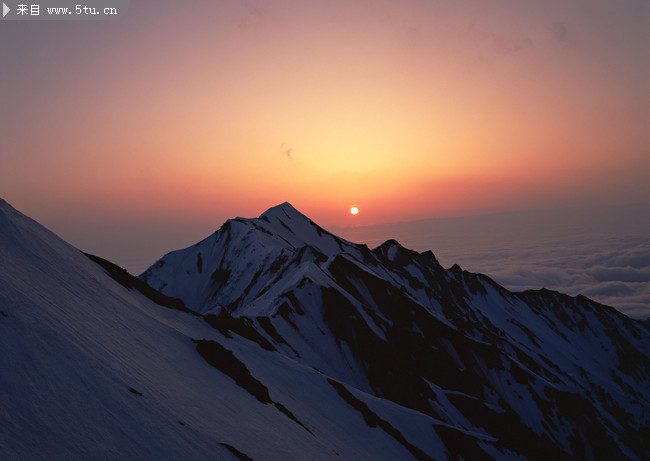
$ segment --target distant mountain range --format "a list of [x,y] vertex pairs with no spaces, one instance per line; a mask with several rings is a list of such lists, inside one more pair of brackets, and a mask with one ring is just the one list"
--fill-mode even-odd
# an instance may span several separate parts
[[168,253],[137,278],[106,260],[79,251],[0,200],[0,449],[3,459],[57,458],[210,459],[650,459],[650,326],[581,296],[573,297],[546,290],[510,292],[484,275],[466,272],[456,265],[444,270],[431,251],[417,253],[391,239],[374,249],[348,242],[326,231],[286,203],[270,209],[256,219],[230,219],[216,232],[192,247]]

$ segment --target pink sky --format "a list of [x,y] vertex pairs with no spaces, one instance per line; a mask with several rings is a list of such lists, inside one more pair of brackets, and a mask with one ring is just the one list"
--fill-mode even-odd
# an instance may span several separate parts
[[[78,242],[117,235],[125,228],[203,235],[232,216],[256,216],[269,207],[287,200],[322,225],[347,226],[425,218],[606,202],[610,204],[648,201],[650,169],[650,38],[650,11],[646,0],[403,1],[335,0],[326,2],[282,1],[234,1],[204,2],[136,1],[124,17],[114,21],[0,22],[0,195],[20,210]],[[356,217],[348,213],[353,204],[361,210]]]

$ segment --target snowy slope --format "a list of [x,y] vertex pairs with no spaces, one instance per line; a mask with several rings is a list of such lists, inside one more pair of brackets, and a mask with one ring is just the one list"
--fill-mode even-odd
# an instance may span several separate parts
[[[417,452],[422,457],[440,457],[445,447],[432,428],[432,418],[353,389],[346,394],[349,385],[341,383],[277,352],[269,351],[237,335],[226,336],[200,316],[157,305],[135,289],[129,290],[108,276],[103,268],[56,236],[0,200],[0,412],[0,450],[2,459],[125,459],[245,459],[242,453],[255,459],[405,459]],[[385,429],[374,428],[366,419],[371,414]],[[349,403],[361,404],[362,412]]]
[[293,284],[311,269],[317,269],[312,263],[313,259],[325,258],[343,252],[360,254],[360,247],[345,241],[325,231],[299,212],[287,202],[269,210],[256,219],[235,218],[228,221],[215,233],[188,249],[169,253],[140,277],[154,288],[166,294],[171,293],[184,300],[187,306],[201,313],[216,311],[234,304],[247,307],[249,315],[271,314],[266,303],[259,302],[254,307],[247,301],[259,298],[259,294],[267,290],[272,290],[269,300],[282,288],[276,285]]
[[534,459],[565,457],[595,458],[628,457],[632,459],[650,457],[650,403],[650,336],[647,326],[583,297],[573,298],[546,290],[511,293],[485,276],[464,271],[457,266],[444,270],[431,252],[416,253],[391,240],[373,250],[338,239],[285,203],[254,219],[230,219],[219,231],[192,247],[167,254],[140,277],[169,296],[178,297],[217,326],[252,340],[365,393],[435,419],[435,432],[451,452],[467,457],[519,453]]

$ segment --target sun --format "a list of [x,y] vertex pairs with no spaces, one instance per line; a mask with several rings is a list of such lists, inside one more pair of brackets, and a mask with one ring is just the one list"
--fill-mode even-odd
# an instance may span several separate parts
[[357,215],[359,213],[359,209],[358,208],[353,206],[352,208],[351,206],[350,213],[353,215]]

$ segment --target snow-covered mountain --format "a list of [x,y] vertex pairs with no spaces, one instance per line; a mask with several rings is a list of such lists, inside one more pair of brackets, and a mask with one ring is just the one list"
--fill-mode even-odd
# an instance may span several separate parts
[[137,279],[102,258],[88,257],[0,200],[0,451],[2,459],[63,458],[216,459],[583,459],[646,458],[650,457],[650,332],[648,326],[580,296],[573,298],[546,290],[511,293],[482,275],[441,267],[431,252],[415,253],[390,240],[374,250],[345,241],[327,232],[285,202],[255,219],[234,219],[197,245],[167,254]]
[[243,336],[253,331],[259,343],[358,390],[428,416],[437,435],[452,452],[472,459],[474,453],[519,453],[531,458],[610,456],[647,456],[649,448],[650,335],[644,325],[583,297],[573,298],[546,290],[511,293],[483,275],[468,273],[455,266],[445,271],[431,252],[415,253],[390,240],[373,250],[342,240],[319,227],[286,202],[265,212],[257,219],[234,219],[193,247],[167,254],[140,277],[162,293],[183,299],[190,308],[205,315],[215,325],[229,328]]

